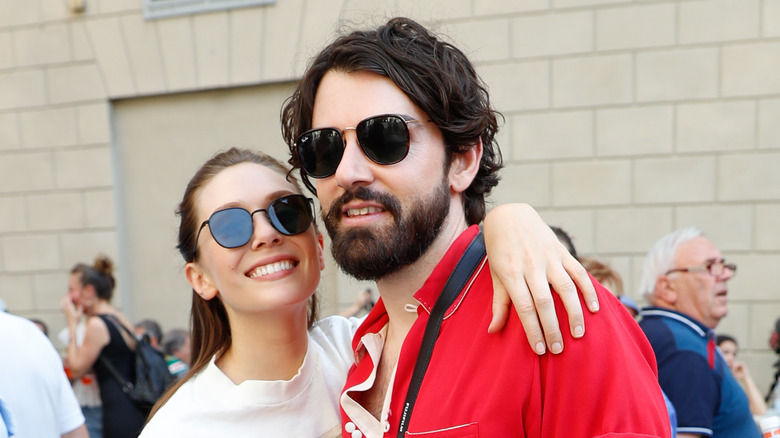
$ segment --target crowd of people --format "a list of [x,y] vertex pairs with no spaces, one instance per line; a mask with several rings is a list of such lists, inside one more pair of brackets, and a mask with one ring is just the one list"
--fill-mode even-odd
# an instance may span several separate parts
[[[642,309],[624,292],[621,276],[599,260],[579,258],[570,237],[561,228],[550,228],[531,207],[520,204],[501,205],[487,213],[485,198],[497,183],[503,160],[495,138],[499,125],[487,89],[464,53],[411,19],[395,18],[377,28],[343,34],[315,55],[282,112],[282,132],[289,149],[289,167],[265,154],[237,147],[218,152],[197,170],[185,188],[176,213],[180,219],[177,245],[192,292],[189,329],[164,332],[154,320],[133,321],[110,302],[116,285],[111,260],[101,255],[91,264],[77,264],[70,272],[68,291],[60,303],[68,327],[58,336],[65,346],[63,361],[33,322],[0,313],[0,331],[19,334],[0,338],[0,355],[14,354],[15,374],[0,373],[0,436],[126,437],[295,435],[316,437],[451,436],[611,437],[760,436],[754,417],[768,410],[744,365],[735,360],[737,342],[725,338],[718,349],[714,330],[727,312],[728,283],[737,269],[698,228],[684,228],[663,237],[647,252],[640,291],[650,306]],[[368,313],[360,318],[339,316],[319,317],[316,292],[324,265],[324,240],[315,210],[301,183],[320,200],[322,225],[330,238],[333,257],[347,275],[377,284],[378,299],[365,289],[349,313]],[[137,348],[142,339],[160,351],[177,380],[153,407],[135,404],[111,368],[132,382]]]
[[[62,358],[48,339],[48,327],[37,318],[29,321],[4,313],[0,318],[3,333],[17,333],[19,336],[3,336],[7,342],[0,349],[5,358],[12,350],[17,359],[12,362],[18,372],[5,367],[11,363],[5,360],[2,374],[7,379],[0,383],[0,402],[6,409],[0,409],[7,436],[30,437],[66,436],[71,437],[137,437],[148,415],[128,398],[106,367],[107,361],[128,380],[133,381],[135,362],[135,343],[144,336],[165,355],[172,375],[181,376],[187,372],[189,361],[189,331],[175,328],[163,336],[159,324],[151,320],[143,320],[135,324],[136,338],[131,338],[118,326],[133,327],[129,319],[110,303],[115,286],[112,261],[104,255],[98,255],[93,264],[78,263],[71,269],[67,289],[60,303],[67,325],[57,336],[65,351]],[[17,396],[25,397],[24,404],[18,403]]]

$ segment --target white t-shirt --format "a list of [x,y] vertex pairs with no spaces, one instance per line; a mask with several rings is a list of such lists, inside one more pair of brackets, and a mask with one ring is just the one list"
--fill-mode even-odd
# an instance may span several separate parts
[[0,392],[15,421],[16,427],[14,438],[58,437],[62,434],[73,431],[84,423],[84,417],[68,380],[65,374],[61,358],[49,340],[36,325],[24,318],[0,312]]
[[303,437],[339,437],[341,430],[341,423],[338,398],[345,382],[347,372],[353,361],[351,340],[360,320],[333,316],[320,321],[310,332],[307,354],[297,374],[289,381],[268,381],[252,380],[236,385],[216,366],[213,358],[207,367],[181,386],[169,400],[155,415],[143,430],[141,438],[181,436],[194,437],[290,436]]
[[[102,405],[100,396],[99,387],[96,378],[93,378],[90,383],[84,383],[86,379],[83,377],[73,381],[72,386],[73,390],[80,405],[84,407],[98,407]],[[77,325],[75,330],[76,336],[76,342],[77,346],[81,347],[86,331],[86,325],[83,318]],[[57,336],[62,345],[66,348],[69,342],[69,329],[65,326]]]

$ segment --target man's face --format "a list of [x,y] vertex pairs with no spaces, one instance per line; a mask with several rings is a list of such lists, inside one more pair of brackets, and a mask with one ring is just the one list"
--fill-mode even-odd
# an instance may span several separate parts
[[[324,222],[332,241],[331,249],[335,259],[346,273],[360,279],[379,279],[415,262],[433,243],[448,215],[452,198],[445,166],[445,149],[440,131],[424,112],[418,107],[388,78],[369,72],[349,73],[330,71],[323,78],[317,91],[313,112],[312,128],[332,127],[341,130],[346,142],[343,156],[335,174],[329,177],[315,180],[318,196],[322,206]],[[423,123],[409,124],[410,142],[408,155],[400,162],[390,165],[380,165],[370,160],[359,147],[354,130],[345,128],[354,127],[365,118],[385,114],[398,114],[409,120],[419,120]]]
[[[714,329],[718,323],[727,313],[727,281],[733,277],[733,272],[725,268],[720,276],[711,275],[707,270],[702,270],[687,272],[675,272],[667,275],[670,285],[677,294],[676,310],[686,314],[701,322],[710,328]],[[674,263],[672,268],[687,268],[705,265],[710,261],[723,259],[722,255],[716,246],[705,237],[697,237],[680,245],[677,250]]]

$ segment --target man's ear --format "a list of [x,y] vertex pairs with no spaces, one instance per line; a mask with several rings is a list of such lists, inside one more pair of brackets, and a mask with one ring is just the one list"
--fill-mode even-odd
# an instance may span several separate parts
[[448,174],[451,190],[457,193],[462,193],[469,187],[476,176],[479,168],[483,151],[482,139],[478,139],[478,141],[466,150],[462,152],[455,153],[451,162]]
[[206,274],[202,270],[195,262],[189,262],[184,266],[185,274],[194,291],[205,300],[209,300],[214,298],[217,295],[218,291]]
[[655,295],[663,301],[670,304],[675,304],[678,299],[678,294],[675,283],[666,275],[660,275],[656,281]]
[[324,238],[322,234],[318,230],[317,233],[317,238],[319,246],[318,249],[318,254],[320,265],[320,269],[322,272],[325,268],[324,245]]

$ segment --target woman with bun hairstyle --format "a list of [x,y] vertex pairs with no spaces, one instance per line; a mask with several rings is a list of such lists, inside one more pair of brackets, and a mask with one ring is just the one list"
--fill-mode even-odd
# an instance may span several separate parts
[[[92,266],[80,263],[72,268],[69,280],[68,294],[61,300],[61,307],[66,319],[69,335],[69,341],[66,350],[71,379],[79,378],[90,370],[94,368],[99,387],[103,412],[103,436],[107,438],[136,438],[143,426],[146,416],[122,390],[120,385],[101,361],[106,359],[127,380],[134,381],[135,352],[135,341],[116,324],[121,324],[128,328],[134,327],[129,320],[110,303],[115,286],[112,261],[104,255],[98,255]],[[86,328],[82,345],[77,345],[76,327],[82,316],[86,316]]]

